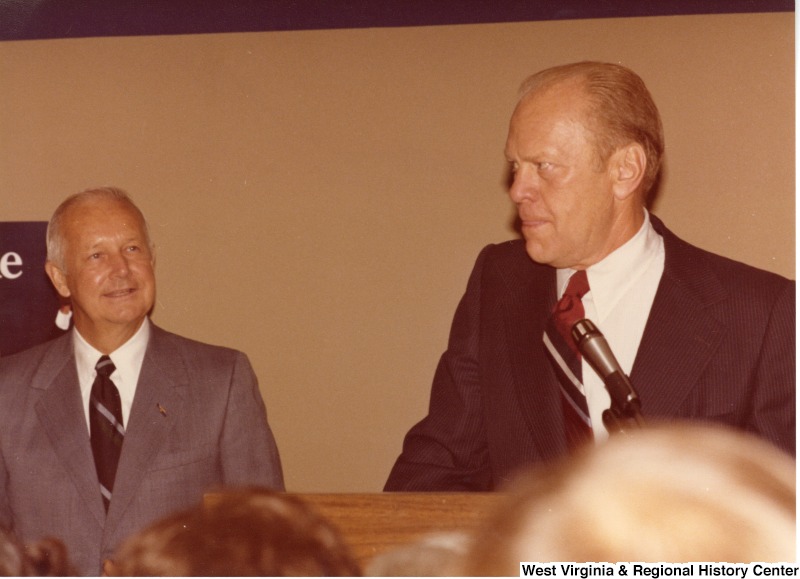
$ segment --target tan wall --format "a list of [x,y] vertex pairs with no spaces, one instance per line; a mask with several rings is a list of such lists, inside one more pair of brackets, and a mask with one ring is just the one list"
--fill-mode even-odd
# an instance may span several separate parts
[[0,43],[0,220],[46,220],[63,195],[94,185],[114,184],[129,190],[150,218],[158,248],[159,297],[154,318],[161,326],[192,337],[245,350],[256,368],[282,453],[288,488],[299,491],[375,491],[381,488],[408,428],[425,413],[431,378],[474,258],[482,245],[510,238],[512,209],[503,189],[505,131],[520,80],[541,67],[581,59],[617,60],[641,72],[662,109],[668,145],[666,174],[655,210],[677,233],[706,248],[794,278],[794,14],[670,17],[442,27],[9,42]]

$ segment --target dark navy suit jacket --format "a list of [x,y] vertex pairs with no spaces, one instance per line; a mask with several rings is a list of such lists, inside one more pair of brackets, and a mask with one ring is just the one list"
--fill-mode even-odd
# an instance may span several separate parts
[[[523,466],[552,460],[567,453],[557,378],[542,345],[543,328],[556,300],[556,269],[535,263],[527,255],[523,239],[485,247],[480,254],[454,318],[447,351],[442,356],[434,378],[428,416],[410,430],[384,490],[394,491],[483,491],[498,488]],[[665,267],[630,376],[642,402],[642,414],[650,420],[699,420],[716,422],[758,434],[794,456],[795,448],[795,282],[694,247],[675,236],[653,215],[650,220],[665,242]]]

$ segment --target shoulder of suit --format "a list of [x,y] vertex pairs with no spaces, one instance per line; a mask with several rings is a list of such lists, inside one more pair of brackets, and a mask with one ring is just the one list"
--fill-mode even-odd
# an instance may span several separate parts
[[0,410],[6,407],[19,397],[24,396],[31,386],[49,384],[74,358],[70,333],[32,347],[16,354],[0,357]]
[[20,352],[5,356],[0,356],[0,371],[6,368],[14,368],[18,369],[29,367],[34,370],[40,366],[47,359],[55,357],[63,358],[67,358],[72,354],[70,333],[69,332],[61,336],[34,346]]
[[488,245],[482,249],[475,266],[471,280],[480,280],[481,291],[487,291],[491,288],[499,288],[503,291],[510,290],[514,293],[520,291],[524,292],[530,290],[531,284],[555,282],[555,268],[534,262],[527,253],[525,242],[521,239],[515,239],[505,242]]
[[680,276],[711,274],[723,285],[729,288],[734,288],[738,291],[745,291],[749,288],[758,293],[784,291],[796,283],[780,275],[698,247],[680,238],[661,224],[661,228],[656,228],[664,238],[667,266],[672,272]]
[[489,244],[483,247],[478,257],[478,260],[491,261],[504,260],[515,260],[523,263],[530,260],[525,249],[525,244],[523,239],[514,239],[498,243]]
[[190,353],[194,356],[206,356],[215,358],[221,356],[235,356],[243,353],[229,347],[202,342],[191,338],[185,337],[163,329],[151,323],[151,342],[157,347],[170,347],[186,353]]

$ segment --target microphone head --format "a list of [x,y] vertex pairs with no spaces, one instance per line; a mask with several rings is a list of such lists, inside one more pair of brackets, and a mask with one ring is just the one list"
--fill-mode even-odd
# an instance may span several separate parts
[[588,319],[581,319],[572,326],[571,334],[576,346],[581,354],[598,373],[603,380],[616,371],[621,371],[614,355],[601,331]]
[[589,319],[585,319],[578,320],[573,326],[571,332],[572,337],[579,350],[581,350],[581,346],[584,341],[593,337],[602,336],[602,334],[594,324]]
[[603,381],[613,403],[627,415],[632,412],[637,415],[639,407],[639,399],[630,381],[621,368],[602,332],[589,319],[582,319],[574,323],[571,332],[572,337],[581,354],[589,363],[603,380]]

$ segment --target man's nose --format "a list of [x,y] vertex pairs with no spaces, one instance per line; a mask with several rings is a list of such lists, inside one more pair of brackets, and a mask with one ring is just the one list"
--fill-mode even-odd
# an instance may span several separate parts
[[110,264],[113,273],[117,275],[127,275],[130,270],[129,264],[127,256],[122,253],[116,253],[111,256],[111,260]]
[[538,178],[535,172],[531,168],[523,166],[518,168],[512,176],[511,183],[509,187],[509,196],[514,203],[520,203],[524,200],[532,200],[538,193]]

